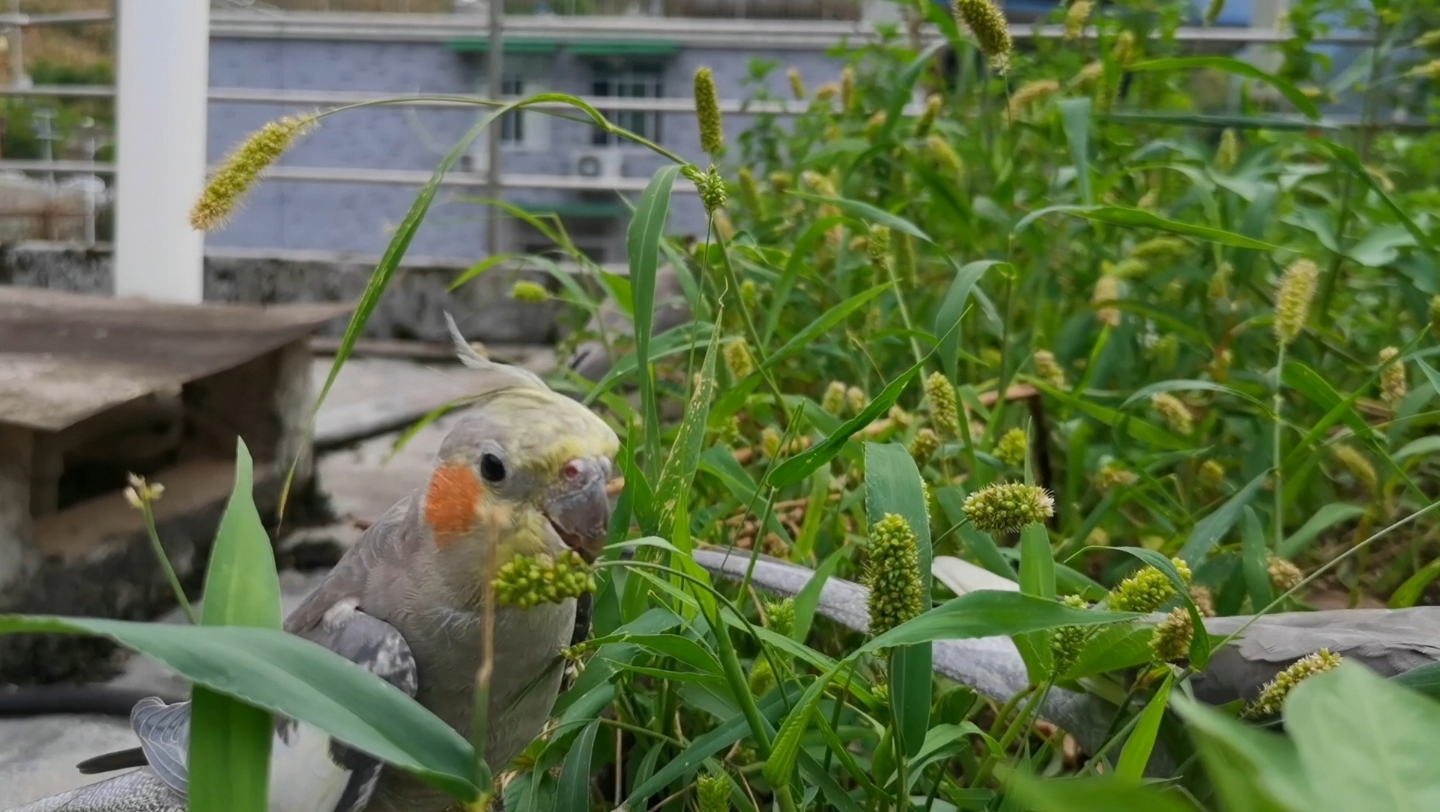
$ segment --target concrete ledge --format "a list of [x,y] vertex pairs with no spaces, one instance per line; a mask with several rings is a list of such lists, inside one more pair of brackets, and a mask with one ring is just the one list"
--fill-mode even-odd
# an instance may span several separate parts
[[[449,310],[469,339],[490,343],[541,344],[557,339],[559,304],[523,304],[509,299],[508,292],[515,281],[522,279],[553,287],[556,283],[542,271],[511,272],[497,269],[474,280],[452,294],[446,290],[452,281],[472,261],[442,258],[416,258],[400,268],[366,328],[365,338],[447,340],[444,313]],[[375,266],[375,258],[314,252],[288,252],[277,255],[231,249],[210,249],[206,253],[204,291],[206,301],[250,304],[352,302],[360,298]],[[45,243],[23,243],[0,247],[0,284],[89,293],[113,292],[112,253],[107,245],[91,248]],[[343,334],[343,321],[329,327],[328,334]]]

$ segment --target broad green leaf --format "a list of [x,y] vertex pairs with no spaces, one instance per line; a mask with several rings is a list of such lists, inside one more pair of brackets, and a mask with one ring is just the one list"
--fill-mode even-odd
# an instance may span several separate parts
[[1323,808],[1314,804],[1308,778],[1303,773],[1294,745],[1284,737],[1252,728],[1217,710],[1190,699],[1176,696],[1171,707],[1186,723],[1188,732],[1195,742],[1206,771],[1226,812],[1318,812]]
[[1432,258],[1437,256],[1436,248],[1428,235],[1390,195],[1372,173],[1365,168],[1356,152],[1348,146],[1331,141],[1327,141],[1322,144],[1355,176],[1367,184],[1416,241]]
[[472,780],[474,754],[469,744],[446,724],[378,676],[310,641],[273,629],[232,626],[211,627],[145,623],[89,618],[0,615],[0,633],[45,633],[99,635],[154,658],[197,685],[264,710],[310,724],[363,751],[410,772],[458,798],[471,801],[478,796]]
[[794,240],[789,257],[774,289],[761,337],[767,345],[777,327],[781,316],[789,304],[790,294],[800,274],[813,259],[812,246],[826,236],[832,228],[846,221],[844,215],[833,215],[814,221]]
[[829,197],[795,191],[789,193],[796,197],[835,206],[835,207],[868,225],[881,225],[896,231],[901,231],[928,242],[934,242],[924,231],[908,220],[861,201],[839,197]]
[[1282,558],[1293,559],[1310,546],[1320,533],[1338,524],[1363,516],[1367,508],[1347,503],[1329,503],[1322,506],[1297,530],[1282,542],[1277,552]]
[[1035,382],[1035,386],[1049,396],[1117,430],[1125,432],[1135,439],[1171,451],[1191,451],[1190,444],[1156,425],[1122,412],[1054,388],[1043,382]]
[[1242,509],[1248,505],[1259,492],[1271,472],[1267,471],[1257,476],[1213,512],[1197,522],[1182,548],[1179,557],[1194,567],[1199,565],[1214,547],[1234,526],[1240,517]]
[[1360,664],[1345,662],[1334,670],[1302,681],[1287,698],[1283,714],[1287,732],[1293,737],[1300,761],[1321,808],[1338,812],[1417,812],[1440,809],[1440,773],[1435,770],[1432,756],[1436,730],[1440,728],[1440,703],[1384,679]]
[[451,283],[447,290],[453,291],[499,264],[516,258],[516,254],[492,254],[473,265],[468,269],[457,276]]
[[996,636],[1010,636],[1053,629],[1065,626],[1099,626],[1137,618],[1136,614],[1080,609],[1066,606],[1056,601],[1021,594],[986,590],[974,592],[949,601],[867,642],[856,653],[866,653],[889,647],[945,640],[954,640]]
[[1252,507],[1246,506],[1243,511],[1243,520],[1241,529],[1242,543],[1242,571],[1250,598],[1253,611],[1259,612],[1269,605],[1274,598],[1268,570],[1268,563],[1271,552],[1264,528],[1258,516]]
[[[199,686],[193,690],[188,762],[190,780],[189,807],[196,812],[220,811],[227,812],[264,812],[268,805],[268,780],[273,727],[270,713]],[[201,623],[207,627],[241,626],[279,630],[282,623],[280,588],[272,546],[253,499],[253,463],[245,443],[237,438],[235,479],[232,493],[220,522],[206,578]]]
[[1191,223],[1166,219],[1146,210],[1114,206],[1057,205],[1040,209],[1021,219],[1012,230],[1018,233],[1037,220],[1048,214],[1061,213],[1089,220],[1123,227],[1152,229],[1191,237],[1223,245],[1254,250],[1275,250],[1277,246],[1233,232]]
[[[1053,600],[1056,596],[1056,569],[1047,529],[1042,524],[1032,523],[1022,528],[1020,542],[1020,562],[1019,583],[1022,594]],[[1032,684],[1042,685],[1053,669],[1053,656],[1050,645],[1051,635],[1043,632],[1017,636],[1015,641],[1025,661]]]
[[967,304],[980,279],[988,269],[996,265],[1009,264],[996,260],[981,260],[966,264],[958,269],[935,315],[932,331],[937,343],[937,352],[948,380],[958,380],[959,349],[961,337],[960,322],[966,310]]
[[1426,589],[1440,574],[1440,559],[1436,559],[1423,567],[1408,578],[1394,592],[1387,603],[1388,607],[1392,609],[1400,609],[1412,607],[1416,605]]
[[1440,451],[1440,436],[1431,435],[1419,438],[1406,444],[1392,455],[1392,460],[1398,462],[1412,456],[1434,454]]
[[1271,415],[1270,406],[1255,397],[1230,387],[1203,380],[1168,380],[1142,387],[1124,401],[1121,406],[1122,410],[1142,401],[1148,401],[1156,394],[1178,391],[1207,391],[1221,393],[1242,399],[1260,408],[1263,415]]
[[912,99],[915,85],[924,70],[938,52],[949,45],[942,39],[932,43],[916,56],[900,75],[890,85],[891,97],[886,112],[886,117],[879,136],[874,139],[878,144],[887,140],[902,120],[905,106]]
[[1125,70],[1133,72],[1194,69],[1216,70],[1256,80],[1270,85],[1310,120],[1319,120],[1320,112],[1313,101],[1287,80],[1264,71],[1252,64],[1235,58],[1222,56],[1195,56],[1166,58],[1144,61],[1126,66]]
[[595,720],[585,727],[572,746],[565,760],[561,771],[555,809],[559,812],[587,812],[591,809],[590,786],[592,778],[591,765],[592,757],[595,747],[595,740],[600,728],[600,720]]
[[767,358],[763,368],[771,368],[788,359],[811,348],[817,339],[840,323],[880,294],[892,287],[888,282],[870,288],[836,305],[828,310],[819,318],[808,324],[786,343]]
[[1110,776],[1043,780],[1029,776],[1017,769],[1006,778],[1007,800],[1013,797],[1024,804],[1023,808],[1037,812],[1194,812],[1194,808],[1182,800],[1178,794],[1164,792],[1159,788],[1139,786],[1118,776]]
[[1153,635],[1153,627],[1147,624],[1118,623],[1098,629],[1090,636],[1073,665],[1061,677],[1062,681],[1073,681],[1096,675],[1109,673],[1151,662],[1152,654],[1149,643]]
[[825,582],[831,577],[845,553],[845,549],[838,549],[833,552],[815,569],[815,573],[795,597],[794,602],[795,618],[792,638],[802,642],[807,640]]
[[[1295,361],[1287,361],[1284,376],[1285,385],[1299,391],[1308,400],[1322,409],[1329,411],[1339,409],[1337,416],[1358,436],[1369,439],[1371,435],[1371,428],[1351,405],[1357,396],[1343,398],[1326,379],[1302,363]],[[1309,443],[1302,443],[1297,450],[1305,447]]]
[[1057,104],[1061,114],[1061,118],[1072,160],[1075,166],[1082,203],[1089,206],[1094,203],[1090,164],[1088,155],[1092,100],[1087,97],[1061,99]]
[[641,197],[628,229],[626,242],[632,288],[635,335],[635,357],[640,376],[640,390],[643,407],[646,460],[646,471],[654,478],[660,466],[660,430],[656,391],[650,351],[653,331],[656,280],[659,258],[659,245],[668,219],[672,187],[681,167],[673,163],[658,169]]
[[846,422],[835,432],[802,453],[786,460],[771,470],[767,484],[777,489],[798,483],[835,457],[852,436],[889,410],[904,390],[923,369],[924,361],[920,361],[897,377],[858,414]]
[[[915,535],[919,554],[921,593],[921,607],[928,608],[931,602],[931,568],[932,556],[928,506],[925,499],[922,479],[913,459],[903,445],[866,443],[864,447],[866,502],[868,521],[872,526],[889,514],[902,516]],[[890,658],[890,692],[893,717],[905,756],[913,757],[923,745],[929,724],[933,671],[931,646],[923,645],[895,649]]]
[[[669,538],[675,537],[674,524],[679,509],[684,508],[698,467],[710,408],[716,388],[715,359],[720,334],[718,330],[713,332],[703,360],[698,384],[692,394],[669,454],[660,472],[656,492],[659,514],[658,535]],[[687,554],[690,546],[688,535],[683,539],[675,538]]]
[[1143,777],[1152,753],[1174,681],[1174,674],[1168,674],[1145,707],[1133,731],[1123,747],[1115,774],[1120,780],[1138,784]]

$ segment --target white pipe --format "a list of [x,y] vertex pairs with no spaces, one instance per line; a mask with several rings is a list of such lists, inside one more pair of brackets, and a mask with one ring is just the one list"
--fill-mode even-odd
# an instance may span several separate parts
[[184,303],[200,303],[203,295],[203,233],[191,229],[188,212],[205,183],[208,77],[209,3],[192,0],[117,0],[117,156],[115,294]]

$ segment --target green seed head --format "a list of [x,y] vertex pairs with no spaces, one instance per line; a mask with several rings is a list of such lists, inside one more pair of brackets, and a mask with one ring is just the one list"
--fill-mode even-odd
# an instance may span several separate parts
[[805,98],[807,94],[806,89],[802,75],[798,68],[792,67],[787,70],[787,76],[792,93],[795,99],[800,100]]
[[748,167],[742,167],[738,173],[740,197],[742,204],[759,219],[765,219],[766,215],[764,203],[757,181]]
[[933,430],[927,427],[919,429],[910,444],[908,451],[917,464],[923,466],[941,445],[940,437]]
[[1378,476],[1374,467],[1362,452],[1349,445],[1336,445],[1331,447],[1331,457],[1346,470],[1367,495],[1374,496],[1379,490]]
[[943,108],[943,98],[938,94],[931,94],[927,99],[925,110],[917,120],[913,134],[915,138],[927,138],[934,123]]
[[725,346],[723,353],[725,364],[732,378],[732,382],[738,382],[749,376],[755,369],[754,361],[747,342],[742,339],[729,342]]
[[517,301],[528,303],[544,303],[550,299],[550,293],[541,285],[533,282],[523,281],[517,281],[513,286],[510,293],[511,298]]
[[1116,463],[1108,463],[1100,469],[1095,476],[1095,484],[1101,492],[1108,493],[1117,489],[1135,485],[1139,479],[1138,475]]
[[516,556],[499,567],[493,582],[497,601],[502,605],[526,609],[545,603],[559,603],[595,591],[595,581],[589,565],[575,551],[567,550],[552,558],[545,554],[534,556]]
[[846,396],[847,404],[851,411],[858,414],[868,405],[869,399],[864,390],[857,386],[851,386],[846,391]]
[[1271,585],[1277,593],[1286,593],[1298,586],[1304,579],[1304,573],[1293,563],[1277,556],[1270,556],[1267,562],[1267,571]]
[[1189,435],[1193,429],[1193,417],[1188,407],[1179,399],[1168,393],[1157,393],[1151,397],[1152,406],[1171,430],[1180,435]]
[[1275,679],[1265,685],[1257,699],[1244,710],[1243,717],[1251,719],[1261,719],[1275,716],[1279,714],[1288,695],[1298,684],[1311,677],[1332,670],[1344,660],[1341,655],[1333,654],[1327,649],[1322,649],[1312,654],[1298,660],[1277,675]]
[[1154,628],[1149,644],[1153,655],[1156,660],[1164,662],[1181,662],[1188,657],[1190,646],[1194,636],[1194,627],[1188,611],[1182,607],[1174,610]]
[[748,683],[751,694],[756,697],[760,697],[766,694],[777,685],[774,671],[768,659],[759,656],[754,663],[751,670]]
[[963,510],[969,520],[980,530],[997,535],[1017,532],[1029,524],[1042,522],[1054,514],[1054,499],[1044,488],[1020,483],[996,483],[988,486],[968,496],[963,504]]
[[1225,482],[1225,471],[1222,465],[1214,460],[1207,460],[1199,467],[1198,476],[1200,484],[1206,489],[1212,491],[1218,490]]
[[896,277],[901,283],[912,286],[918,283],[918,269],[913,238],[908,232],[892,233],[891,246],[891,261]]
[[856,74],[854,68],[847,65],[841,71],[840,94],[842,110],[847,112],[852,109],[856,101]]
[[[1174,585],[1167,576],[1156,568],[1147,566],[1126,579],[1112,591],[1108,601],[1109,608],[1118,612],[1134,612],[1144,614],[1156,611],[1176,596],[1177,592]],[[1188,583],[1191,577],[1190,569],[1185,562],[1177,558],[1172,560],[1183,581]]]
[[729,778],[722,773],[712,772],[706,772],[697,777],[696,784],[697,799],[700,812],[729,812],[732,808],[730,800],[731,786]]
[[[1056,675],[1062,675],[1070,669],[1078,659],[1090,637],[1093,629],[1082,626],[1067,626],[1055,630],[1051,637],[1050,645]],[[1079,609],[1088,609],[1091,605],[1079,595],[1068,595],[1061,602],[1066,606]]]
[[694,76],[694,92],[700,134],[701,149],[712,157],[720,155],[724,150],[723,125],[718,94],[711,69],[706,66],[697,70]]
[[1239,156],[1240,148],[1237,133],[1232,129],[1227,128],[1222,132],[1220,142],[1214,157],[1214,165],[1222,172],[1228,172],[1234,168]]
[[707,213],[712,215],[722,211],[728,201],[728,189],[716,166],[712,164],[704,173],[692,165],[685,167],[682,173],[695,184],[698,193]]
[[834,416],[840,416],[846,406],[846,387],[844,383],[839,381],[831,381],[827,387],[821,402],[821,407],[825,412]]
[[1074,40],[1081,36],[1093,10],[1093,0],[1072,0],[1067,10],[1065,21],[1065,39]]
[[772,427],[767,427],[762,430],[761,443],[761,450],[768,459],[775,460],[779,456],[782,438],[778,431]]
[[767,601],[763,604],[766,621],[766,627],[778,634],[785,637],[791,636],[794,630],[795,614],[795,607],[793,599],[785,598],[773,602]]
[[1049,97],[1060,89],[1058,81],[1046,79],[1047,80],[1034,80],[1023,85],[1013,94],[1007,107],[1007,120],[1012,122],[1016,120],[1033,105]]
[[1211,26],[1215,24],[1223,10],[1225,5],[1225,0],[1209,0],[1209,2],[1203,16],[1205,26]]
[[987,57],[991,69],[997,74],[1003,75],[1007,72],[1013,47],[1008,24],[1003,13],[989,0],[955,0],[954,14],[958,22],[963,23],[971,32],[982,52]]
[[1017,468],[1023,466],[1028,453],[1028,441],[1026,431],[1020,428],[1013,428],[1006,432],[997,442],[994,449],[994,455],[1007,466]]
[[957,396],[954,388],[942,372],[934,372],[925,380],[925,393],[933,423],[942,436],[956,438],[960,436],[960,421]]
[[1286,268],[1278,282],[1274,319],[1274,333],[1281,346],[1290,344],[1299,336],[1307,320],[1311,302],[1314,296],[1318,272],[1317,266],[1308,259],[1298,259]]
[[756,283],[752,280],[747,279],[742,282],[740,290],[740,297],[742,305],[749,311],[754,312],[758,309],[758,291]]
[[1382,400],[1393,407],[1406,396],[1408,389],[1407,373],[1403,361],[1396,360],[1401,352],[1394,346],[1382,349],[1379,354],[1379,363],[1384,365],[1380,375]]
[[195,230],[207,231],[221,226],[233,215],[245,196],[264,171],[274,164],[296,140],[313,129],[318,117],[311,115],[295,117],[286,117],[268,123],[247,138],[224,162],[208,183],[190,213],[190,223]]
[[870,588],[869,603],[870,622],[869,631],[872,636],[877,636],[919,615],[924,609],[918,546],[914,532],[905,520],[897,514],[888,514],[871,527],[865,575],[866,585]]
[[1214,617],[1216,612],[1213,594],[1209,588],[1201,585],[1191,585],[1189,589],[1190,597],[1195,604],[1198,612],[1202,617]]
[[1036,376],[1044,381],[1055,389],[1063,390],[1067,388],[1066,375],[1051,351],[1039,350],[1033,355],[1033,363]]

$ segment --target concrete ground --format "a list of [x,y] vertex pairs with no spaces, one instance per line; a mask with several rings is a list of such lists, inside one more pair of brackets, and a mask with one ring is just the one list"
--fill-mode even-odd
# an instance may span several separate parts
[[[334,541],[346,547],[362,535],[354,522],[373,520],[397,501],[424,484],[443,437],[460,415],[454,412],[420,431],[400,450],[393,449],[400,432],[378,435],[353,446],[322,453],[316,465],[320,483],[339,519],[328,527],[307,528],[286,534],[280,545],[282,550],[301,541]],[[105,776],[82,776],[73,766],[86,758],[137,745],[126,720],[102,717],[51,716],[31,719],[0,720],[0,810],[89,783]],[[458,367],[380,359],[355,359],[347,365],[318,421],[322,426],[352,419],[361,400],[386,400],[390,409],[410,408],[420,414],[454,398],[457,382],[477,384],[477,373]],[[133,655],[113,683],[130,688],[180,693],[184,684],[156,662]],[[286,571],[280,575],[286,615],[314,588],[325,573]],[[316,359],[316,374],[322,381],[331,359]],[[178,612],[165,619],[178,623]],[[398,402],[396,392],[411,396]]]

